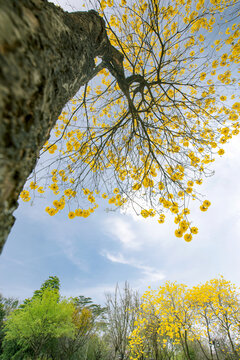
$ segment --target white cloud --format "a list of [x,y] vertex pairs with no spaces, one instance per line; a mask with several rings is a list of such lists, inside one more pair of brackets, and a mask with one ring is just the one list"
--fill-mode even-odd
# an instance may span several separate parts
[[107,251],[103,251],[102,254],[104,256],[109,260],[112,262],[117,263],[125,264],[130,265],[132,265],[130,260],[125,259],[121,253],[115,254],[111,254],[111,253]]
[[141,243],[132,229],[131,226],[128,222],[124,220],[119,217],[113,217],[115,218],[108,219],[105,221],[104,226],[105,231],[114,239],[115,239],[119,240],[123,247],[136,250],[140,248],[141,247]]
[[141,275],[137,280],[138,287],[144,284],[145,286],[150,284],[151,283],[155,283],[160,281],[164,279],[165,277],[164,273],[161,271],[153,267],[144,265],[140,262],[137,260],[133,258],[128,258],[124,257],[124,255],[120,253],[114,254],[107,251],[102,251],[102,255],[112,262],[131,266],[140,270],[140,275]]
[[158,286],[160,281],[164,280],[166,277],[166,276],[163,272],[163,271],[156,269],[158,268],[148,266],[140,265],[136,267],[141,271],[142,276],[135,282],[135,287],[139,288],[143,288],[145,290],[148,286],[152,284],[156,286]]

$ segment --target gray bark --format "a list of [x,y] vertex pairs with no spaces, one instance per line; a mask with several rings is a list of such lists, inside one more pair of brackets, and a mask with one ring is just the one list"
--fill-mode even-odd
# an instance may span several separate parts
[[104,21],[95,11],[68,13],[46,0],[0,0],[0,253],[15,219],[12,212],[17,208],[18,197],[28,177],[36,165],[40,150],[49,137],[50,132],[67,101],[97,72],[93,61],[96,56],[102,56],[109,48],[109,42],[106,34]]

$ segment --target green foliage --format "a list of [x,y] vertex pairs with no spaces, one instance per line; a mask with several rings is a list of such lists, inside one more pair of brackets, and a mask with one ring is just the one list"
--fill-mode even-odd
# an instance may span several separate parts
[[74,304],[75,307],[80,309],[87,308],[90,310],[95,318],[100,316],[104,316],[105,311],[106,313],[106,308],[101,306],[102,305],[94,304],[91,298],[90,297],[86,297],[82,295],[80,295],[80,296],[72,298],[72,300]]
[[[2,350],[5,333],[4,330],[4,323],[9,314],[18,307],[18,300],[13,298],[6,298],[1,295],[0,296],[0,355],[2,352]],[[12,356],[11,356],[7,358],[9,359],[10,357],[12,360]],[[16,352],[15,350],[14,354]]]
[[107,345],[105,341],[100,337],[96,335],[94,335],[91,339],[89,343],[87,354],[87,360],[105,360],[109,359],[108,354],[109,353]]
[[[81,296],[62,301],[59,292],[59,279],[51,276],[33,295],[22,307],[14,308],[18,302],[12,299],[0,298],[0,320],[3,352],[0,356],[0,360],[140,360],[239,360],[239,307],[240,301],[239,294],[234,285],[222,278],[212,280],[188,290],[185,285],[168,282],[157,291],[151,290],[146,292],[140,301],[138,294],[131,289],[127,283],[122,290],[117,286],[114,294],[106,294],[106,308],[94,303],[90,297]],[[209,332],[204,330],[204,323],[206,319]]]
[[14,341],[19,345],[24,347],[29,346],[34,354],[39,355],[46,343],[53,338],[59,338],[63,336],[73,337],[74,331],[74,327],[72,321],[72,317],[74,309],[73,304],[65,300],[59,301],[59,294],[57,290],[52,290],[48,288],[42,291],[42,296],[33,298],[31,302],[27,304],[22,308],[15,310],[9,317],[5,326],[6,336],[5,335],[7,341]]
[[105,308],[97,304],[94,304],[90,297],[79,296],[68,300],[61,300],[59,291],[60,289],[60,282],[58,277],[54,276],[50,276],[41,286],[39,290],[36,290],[31,298],[25,299],[23,303],[16,309],[18,305],[18,301],[14,299],[10,299],[0,298],[0,335],[2,335],[3,351],[0,360],[7,360],[11,359],[16,360],[39,358],[43,359],[66,360],[84,359],[89,357],[88,350],[96,355],[91,355],[93,359],[98,359],[103,350],[103,345],[100,338],[98,342],[94,337],[97,331],[103,330]]
[[4,308],[4,306],[1,302],[0,305],[0,348],[2,348],[2,344],[4,336],[3,327],[3,322],[5,313]]
[[107,308],[102,306],[98,304],[93,303],[92,299],[90,297],[86,297],[82,295],[80,295],[80,296],[72,298],[73,303],[76,308],[80,310],[87,309],[89,309],[91,312],[94,324],[99,329],[104,329],[106,325],[106,316]]
[[17,299],[13,298],[6,298],[1,295],[0,296],[0,306],[2,309],[2,310],[4,313],[3,317],[0,319],[4,320],[4,318],[8,316],[11,312],[17,308],[19,304],[19,301]]
[[3,346],[3,352],[0,357],[1,360],[9,360],[9,359],[13,360],[17,360],[30,359],[31,354],[32,352],[30,348],[27,344],[25,345],[20,345],[14,340],[8,340],[5,338],[4,337]]
[[[31,299],[28,298],[24,300],[23,304],[19,306],[22,308],[27,304],[29,304],[32,300],[36,298],[40,298],[41,299],[43,294],[46,289],[55,290],[59,293],[60,287],[60,281],[58,277],[56,276],[49,276],[49,278],[42,284],[40,289],[35,291]],[[58,299],[59,301],[59,298]]]

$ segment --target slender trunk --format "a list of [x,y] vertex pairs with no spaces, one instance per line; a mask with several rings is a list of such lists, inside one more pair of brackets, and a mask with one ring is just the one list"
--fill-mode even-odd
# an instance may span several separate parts
[[[211,354],[211,359],[209,358],[204,349],[201,343],[202,342],[197,339],[197,343],[198,343],[201,350],[203,354],[207,360],[212,360],[213,358]],[[212,355],[212,350],[211,353]]]
[[[233,353],[237,360],[238,358],[239,360],[239,355],[236,350],[233,342],[231,337],[230,330],[230,326],[228,318],[228,314],[227,311],[224,311],[223,313],[223,317],[222,321],[223,323],[223,327],[226,328],[227,332],[228,340],[229,338],[230,343]],[[220,295],[218,295],[219,303],[222,308],[223,306],[222,301]],[[215,349],[216,351],[216,348]]]
[[189,360],[191,360],[191,357],[189,352],[188,341],[187,336],[187,332],[185,329],[184,335],[184,339],[186,350],[187,356]]
[[209,326],[209,322],[207,317],[207,313],[205,311],[204,316],[206,322],[207,330],[209,345],[210,350],[211,360],[213,360],[213,355],[211,343],[211,338]]
[[231,347],[234,355],[236,358],[236,360],[239,359],[239,355],[236,350],[233,342],[231,336],[228,325],[227,323],[227,335],[230,342]]
[[0,142],[0,254],[15,219],[12,212],[18,207],[17,199],[28,177],[36,165],[40,150],[49,137],[50,132],[67,101],[74,96],[81,86],[97,73],[95,67],[94,58],[101,55],[109,45],[103,20],[95,11],[68,13],[46,0],[0,0]]
[[184,355],[186,358],[186,360],[191,360],[188,355],[188,353],[185,347],[185,340],[182,339],[182,336],[180,330],[179,332],[181,345],[184,353]]

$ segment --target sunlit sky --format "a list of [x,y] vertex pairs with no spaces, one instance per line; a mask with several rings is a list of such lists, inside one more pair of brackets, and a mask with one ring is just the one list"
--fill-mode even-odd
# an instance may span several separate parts
[[[131,287],[142,292],[149,286],[156,288],[167,280],[181,282],[191,285],[222,275],[227,279],[240,286],[240,180],[240,137],[236,137],[224,147],[226,153],[213,162],[214,176],[205,180],[200,189],[205,198],[210,200],[212,204],[206,213],[200,212],[198,202],[193,206],[191,219],[199,229],[199,234],[189,243],[174,236],[175,225],[171,219],[160,225],[156,219],[145,219],[138,217],[130,210],[125,214],[118,212],[106,212],[103,206],[87,219],[80,218],[68,219],[66,211],[51,217],[44,211],[47,202],[38,198],[32,203],[21,203],[15,214],[17,219],[0,258],[0,292],[5,296],[11,296],[23,299],[32,295],[33,291],[40,287],[42,282],[50,276],[56,275],[60,278],[62,295],[67,296],[83,295],[92,297],[95,302],[104,303],[104,292],[113,291],[117,282],[121,285],[128,281]],[[72,11],[70,5],[80,11],[79,2],[74,0],[62,1],[54,1],[68,11]]]

